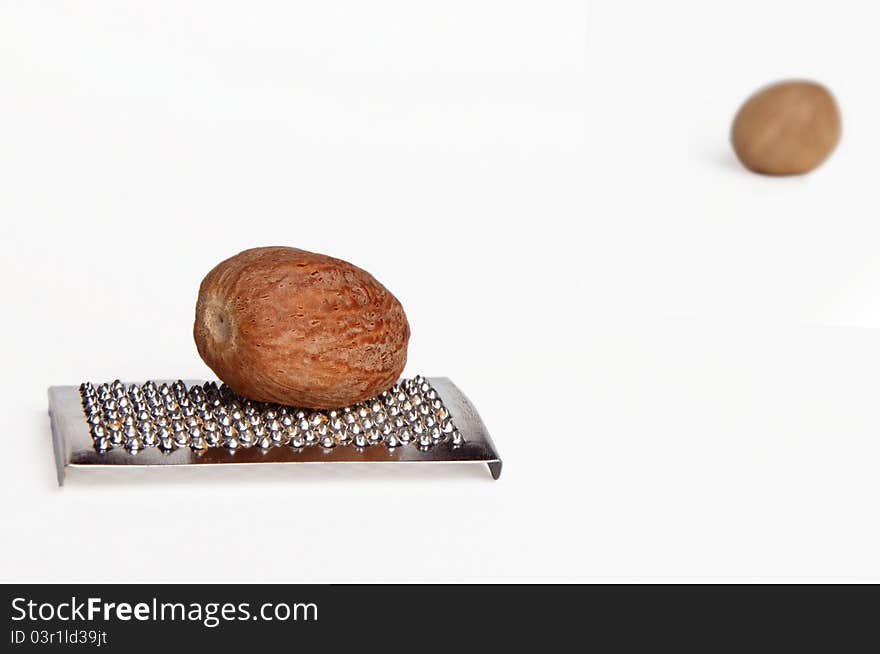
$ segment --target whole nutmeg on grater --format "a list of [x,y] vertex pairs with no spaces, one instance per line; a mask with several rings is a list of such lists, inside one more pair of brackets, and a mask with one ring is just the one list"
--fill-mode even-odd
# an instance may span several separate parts
[[118,465],[127,470],[159,465],[268,464],[378,462],[450,462],[486,464],[496,480],[503,466],[484,424],[468,398],[447,377],[400,377],[406,364],[410,327],[401,303],[374,276],[346,261],[289,247],[264,247],[246,250],[218,264],[204,278],[199,288],[193,333],[199,354],[223,383],[162,379],[130,384],[120,381],[49,387],[49,408],[59,485],[69,467],[89,468]]
[[734,151],[743,165],[754,172],[770,175],[795,175],[807,173],[821,164],[832,152],[839,142],[841,133],[841,118],[835,99],[827,88],[814,82],[801,80],[791,80],[770,85],[758,91],[743,104],[735,116],[731,131],[731,139]]
[[290,247],[261,247],[242,252],[218,264],[201,282],[196,309],[194,336],[201,359],[234,391],[251,399],[312,408],[335,408],[362,401],[390,388],[405,368],[410,328],[400,302],[369,273],[343,260]]

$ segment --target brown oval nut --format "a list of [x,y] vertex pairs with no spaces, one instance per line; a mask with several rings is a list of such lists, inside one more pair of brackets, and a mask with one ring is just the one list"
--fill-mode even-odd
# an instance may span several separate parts
[[196,309],[194,336],[200,356],[213,371],[236,392],[251,399],[312,408],[335,408],[359,402],[386,390],[396,382],[405,367],[410,330],[403,308],[397,299],[369,273],[345,261],[289,247],[264,247],[247,250],[218,264],[201,282]]
[[794,175],[809,172],[825,160],[835,148],[841,136],[841,121],[838,107],[831,93],[822,85],[808,81],[784,81],[761,89],[747,100],[738,111],[733,123],[731,135],[732,144],[738,158],[746,167],[754,172],[771,175]]

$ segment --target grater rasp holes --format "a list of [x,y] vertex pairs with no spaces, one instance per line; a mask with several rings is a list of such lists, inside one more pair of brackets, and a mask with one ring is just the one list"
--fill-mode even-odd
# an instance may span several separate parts
[[464,442],[439,394],[421,375],[401,380],[390,389],[364,402],[335,410],[319,411],[253,401],[236,394],[226,385],[213,382],[187,387],[182,380],[170,383],[125,384],[118,380],[97,385],[85,381],[79,388],[83,411],[89,426],[95,450],[101,452],[122,448],[133,454],[152,446],[166,453],[185,446],[197,453],[213,448],[237,449],[254,447],[264,449],[284,446],[293,448],[350,446],[356,449],[377,446],[392,448],[412,446],[424,450],[445,444],[454,448]]

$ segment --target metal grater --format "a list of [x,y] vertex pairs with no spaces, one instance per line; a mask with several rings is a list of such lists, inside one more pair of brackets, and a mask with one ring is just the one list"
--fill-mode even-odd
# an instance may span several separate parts
[[97,385],[88,382],[75,386],[49,387],[49,411],[59,486],[63,485],[66,468],[70,467],[265,464],[380,462],[411,463],[486,463],[494,479],[500,477],[502,462],[480,417],[466,396],[449,379],[418,376],[400,381],[390,389],[365,402],[335,410],[320,411],[253,401],[238,395],[223,383],[192,381],[153,381],[125,384],[118,380]]

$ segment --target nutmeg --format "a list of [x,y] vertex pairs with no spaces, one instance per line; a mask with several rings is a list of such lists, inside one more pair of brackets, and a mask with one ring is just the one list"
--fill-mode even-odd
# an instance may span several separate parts
[[738,158],[748,168],[754,172],[771,175],[795,175],[811,171],[826,159],[837,145],[841,134],[841,120],[837,105],[831,93],[823,86],[814,82],[793,80],[776,83],[760,90],[749,98],[738,111],[734,120],[731,134],[732,144]]
[[246,250],[218,264],[201,282],[196,309],[194,336],[200,356],[213,371],[236,392],[251,399],[312,408],[336,408],[367,399],[393,386],[405,367],[410,329],[401,303],[370,274],[346,261],[289,247],[264,247]]

